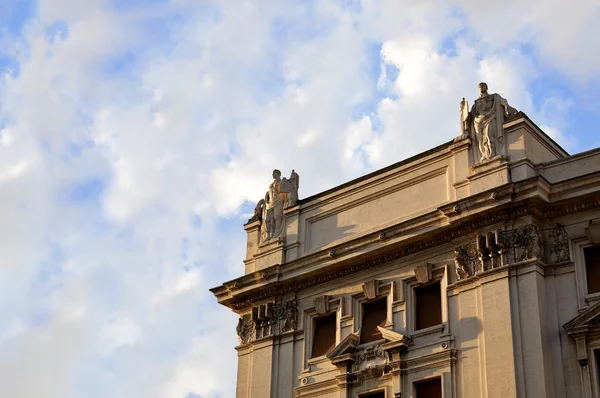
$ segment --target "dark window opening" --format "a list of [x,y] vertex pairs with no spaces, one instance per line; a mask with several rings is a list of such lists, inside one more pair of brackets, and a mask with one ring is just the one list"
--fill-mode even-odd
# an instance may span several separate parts
[[434,283],[423,287],[415,288],[415,293],[416,303],[415,307],[416,315],[416,330],[422,329],[438,325],[442,323],[441,308],[441,291],[440,282],[438,281]]
[[383,391],[378,391],[380,392],[369,393],[365,395],[360,395],[360,398],[385,398],[385,392]]
[[442,398],[442,392],[441,381],[440,377],[435,379],[415,383],[416,398]]
[[592,247],[584,248],[584,254],[587,280],[588,294],[600,292],[600,245]]
[[325,355],[335,347],[336,333],[336,314],[335,313],[314,319],[314,329],[312,351],[311,359],[313,358]]
[[362,321],[360,341],[361,344],[379,340],[383,338],[380,332],[377,328],[379,326],[384,328],[387,318],[387,299],[381,299],[379,300],[367,303],[363,303],[362,308],[363,311],[362,316]]

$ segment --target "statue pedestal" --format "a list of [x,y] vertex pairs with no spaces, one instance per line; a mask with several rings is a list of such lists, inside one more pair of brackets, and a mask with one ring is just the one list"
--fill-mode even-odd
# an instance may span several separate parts
[[246,256],[244,261],[245,267],[245,274],[251,273],[255,271],[255,262],[254,255],[258,250],[260,239],[260,226],[261,224],[259,219],[253,218],[247,224],[243,226],[247,233],[247,241]]
[[510,182],[510,176],[509,163],[504,157],[497,156],[488,160],[478,163],[471,167],[469,175],[467,178],[470,183],[470,194],[472,195],[492,189]]
[[271,266],[285,263],[284,251],[285,243],[285,238],[273,238],[266,242],[259,244],[257,252],[253,255],[254,259],[254,272]]

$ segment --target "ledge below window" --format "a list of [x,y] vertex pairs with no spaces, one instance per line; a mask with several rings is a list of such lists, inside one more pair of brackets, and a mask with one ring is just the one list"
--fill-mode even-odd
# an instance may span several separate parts
[[438,333],[440,334],[442,333],[444,329],[444,325],[443,324],[439,324],[439,325],[432,326],[427,328],[421,329],[413,332],[410,336],[411,339],[421,337]]

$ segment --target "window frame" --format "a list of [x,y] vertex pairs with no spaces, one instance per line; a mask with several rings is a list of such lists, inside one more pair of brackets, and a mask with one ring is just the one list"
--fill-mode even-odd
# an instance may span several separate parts
[[[304,311],[303,322],[304,335],[303,368],[302,374],[309,372],[311,372],[311,365],[323,362],[328,360],[326,355],[312,358],[312,349],[314,329],[314,319],[324,315],[317,312],[314,306]],[[335,313],[336,317],[336,328],[335,347],[341,342],[341,322],[343,315],[343,297],[340,297],[334,298],[329,298],[329,310],[327,314]]]
[[444,381],[442,376],[438,374],[438,376],[429,377],[422,379],[412,381],[412,396],[416,398],[420,398],[417,394],[417,385],[433,381],[434,380],[439,380],[441,397],[444,397]]
[[[386,322],[384,327],[391,330],[394,326],[393,317],[393,304],[395,300],[395,281],[390,281],[387,283],[383,283],[379,282],[378,289],[379,293],[376,298],[370,300],[361,292],[352,296],[352,314],[354,319],[353,332],[356,333],[361,331],[363,316],[362,304],[367,302],[374,301],[381,299],[385,299],[387,304],[386,313]],[[360,343],[360,334],[359,337],[359,343],[356,348],[379,344],[385,340],[382,339],[366,343]]]
[[585,258],[584,249],[596,246],[587,236],[583,236],[570,241],[575,268],[576,280],[576,287],[578,299],[578,310],[583,311],[600,300],[600,292],[592,293],[588,293],[587,270],[587,266],[585,262]]
[[[443,324],[442,312],[442,286],[441,279],[433,279],[427,283],[421,284],[417,286],[413,287],[414,303],[414,317],[415,321],[414,326],[416,332],[420,332],[424,330],[436,327]],[[440,313],[439,318],[439,322],[435,324],[424,327],[418,328],[418,317],[419,313],[418,308],[419,304],[418,295],[417,291],[423,290],[434,285],[438,286],[439,290],[439,307]]]
[[404,283],[404,290],[407,292],[406,297],[406,330],[412,339],[431,334],[448,332],[448,295],[447,291],[449,270],[449,264],[440,265],[440,266],[432,265],[431,274],[431,278],[427,284],[439,281],[440,285],[441,305],[441,323],[437,325],[421,329],[416,329],[416,294],[415,289],[425,285],[418,282],[415,276],[403,281]]
[[383,393],[384,398],[387,398],[387,389],[385,388],[381,388],[377,389],[360,393],[358,393],[358,398],[368,398],[374,394]]
[[585,281],[586,295],[589,296],[595,297],[600,295],[600,290],[596,292],[590,293],[589,293],[588,266],[586,259],[585,250],[594,248],[600,251],[600,244],[590,244],[592,245],[587,245],[582,247],[582,258],[584,263],[585,271]]
[[389,304],[386,297],[378,297],[371,300],[361,302],[361,321],[360,328],[359,345],[367,345],[379,341],[383,339],[383,337],[370,341],[366,342],[362,342],[363,336],[363,324],[365,320],[364,312],[364,306],[380,302],[385,304],[385,318],[384,316],[385,324],[381,327],[386,327],[388,320]]
[[311,328],[312,326],[311,341],[311,347],[309,360],[319,358],[325,357],[328,353],[328,352],[322,355],[314,356],[313,355],[314,344],[316,327],[318,320],[325,318],[330,317],[334,318],[334,327],[335,325],[333,344],[332,350],[339,342],[337,337],[339,326],[339,318],[336,313],[336,311],[329,311],[329,312],[312,317],[312,323]]
[[[587,342],[588,358],[588,364],[587,369],[590,373],[590,379],[592,396],[595,398],[600,398],[600,340],[598,339]],[[597,361],[596,353],[599,354],[598,360]],[[583,371],[587,371],[584,368]]]

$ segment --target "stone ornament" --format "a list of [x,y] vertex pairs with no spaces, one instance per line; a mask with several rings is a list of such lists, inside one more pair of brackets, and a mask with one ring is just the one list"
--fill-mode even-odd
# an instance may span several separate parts
[[467,100],[463,98],[459,105],[460,119],[460,129],[461,133],[457,140],[471,138],[476,144],[479,159],[476,163],[486,161],[498,155],[503,156],[505,151],[504,135],[502,125],[507,117],[517,114],[517,110],[509,105],[506,99],[502,98],[499,94],[489,94],[487,84],[483,82],[478,85],[480,94],[479,98],[475,100],[474,104],[470,111]]
[[596,221],[597,222],[592,222],[591,219],[588,226],[585,230],[586,235],[592,242],[592,243],[596,244],[600,243],[600,222]]
[[502,232],[498,230],[477,235],[476,245],[478,254],[479,264],[478,262],[477,272],[481,272],[501,266],[501,258],[502,250],[504,246],[503,241],[501,236]]
[[569,237],[564,227],[560,224],[556,224],[556,225],[549,233],[551,241],[549,247],[549,251],[555,262],[561,262],[570,260],[569,242]]
[[426,263],[418,265],[414,270],[414,273],[417,280],[419,284],[427,283],[430,281],[431,277],[431,264],[427,263]]
[[281,178],[281,172],[275,168],[272,175],[274,180],[270,185],[263,200],[259,201],[255,209],[255,214],[261,221],[261,241],[265,242],[274,238],[278,238],[282,236],[284,232],[284,220],[283,209],[296,205],[298,200],[299,176],[293,169],[289,179]]
[[455,263],[457,280],[465,279],[475,274],[477,269],[477,265],[478,255],[477,251],[475,247],[471,245],[458,247],[454,250],[455,254]]
[[543,261],[543,246],[539,229],[533,223],[510,230],[497,230],[484,233],[478,233],[475,237],[475,243],[455,248],[455,263],[457,280],[462,280],[479,273],[507,265],[536,258]]
[[247,344],[257,339],[270,336],[278,335],[288,331],[297,329],[298,316],[297,303],[296,299],[278,304],[271,302],[253,307],[250,313],[239,318],[236,330],[240,344]]
[[328,295],[323,295],[314,299],[314,303],[315,311],[320,315],[324,314],[329,312],[329,301],[331,297]]
[[368,300],[371,300],[379,296],[379,281],[377,280],[371,280],[367,282],[366,282],[362,285],[362,289],[365,296]]
[[501,237],[503,243],[506,249],[504,251],[502,261],[503,265],[527,260],[529,259],[538,258],[543,260],[543,249],[541,235],[536,225],[529,224],[522,227],[502,232]]

